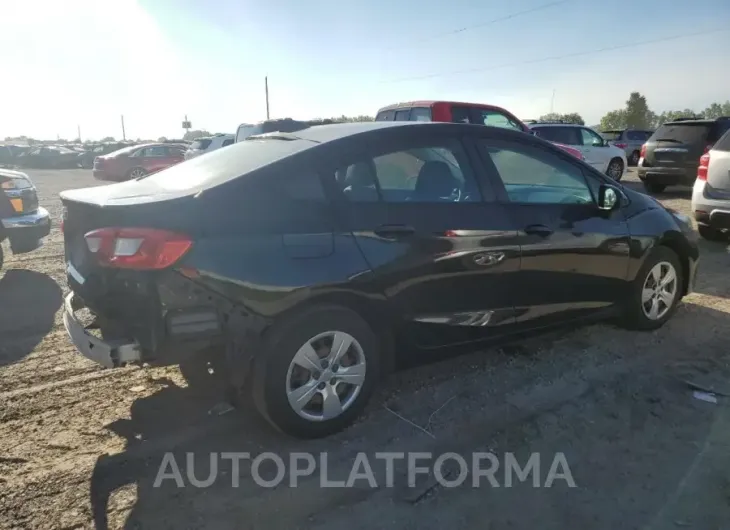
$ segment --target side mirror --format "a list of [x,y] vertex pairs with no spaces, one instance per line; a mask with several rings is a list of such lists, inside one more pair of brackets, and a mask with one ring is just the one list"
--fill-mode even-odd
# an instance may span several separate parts
[[598,198],[598,209],[606,211],[610,211],[616,208],[619,204],[619,191],[615,188],[608,185],[602,184],[599,189]]

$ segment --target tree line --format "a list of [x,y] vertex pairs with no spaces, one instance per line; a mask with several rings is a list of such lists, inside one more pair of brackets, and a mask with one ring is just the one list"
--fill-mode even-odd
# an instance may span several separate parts
[[[701,111],[691,109],[675,110],[669,110],[657,113],[650,109],[645,96],[638,92],[632,92],[627,100],[624,108],[612,110],[607,113],[601,118],[600,124],[594,127],[603,130],[634,128],[639,129],[655,129],[664,123],[681,118],[708,119],[715,119],[722,116],[730,116],[730,100],[723,102],[714,102]],[[549,113],[540,117],[540,121],[562,121],[566,123],[585,125],[584,120],[579,113]]]

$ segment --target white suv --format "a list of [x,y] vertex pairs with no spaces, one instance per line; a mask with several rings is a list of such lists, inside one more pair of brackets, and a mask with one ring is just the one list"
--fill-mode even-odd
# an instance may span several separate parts
[[730,228],[730,129],[714,145],[709,147],[700,159],[696,180],[694,184],[691,205],[698,228],[699,233],[703,238],[714,241],[727,241]]
[[565,123],[537,123],[527,124],[535,133],[539,137],[551,142],[567,145],[576,148],[583,154],[585,162],[617,181],[621,180],[627,167],[627,160],[624,150],[609,144],[599,133],[585,126]]
[[191,159],[205,153],[233,144],[235,140],[234,134],[219,134],[211,137],[203,137],[195,139],[184,154],[184,159],[187,160]]

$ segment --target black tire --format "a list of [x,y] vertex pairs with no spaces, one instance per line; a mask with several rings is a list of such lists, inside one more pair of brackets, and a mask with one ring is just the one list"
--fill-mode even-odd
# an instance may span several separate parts
[[664,184],[661,184],[647,180],[643,182],[644,188],[650,193],[660,193],[664,191],[668,187]]
[[637,166],[640,158],[640,152],[637,150],[632,152],[630,156],[628,161],[629,165],[636,166]]
[[[314,306],[275,325],[266,333],[263,350],[256,360],[253,371],[253,396],[255,405],[260,414],[277,429],[289,435],[299,438],[319,438],[339,432],[352,424],[362,412],[373,392],[380,374],[381,351],[379,339],[364,319],[349,309],[338,306]],[[303,418],[290,406],[287,394],[287,375],[293,359],[298,350],[312,338],[328,331],[345,332],[355,339],[361,347],[365,361],[365,378],[359,392],[350,406],[333,419],[316,421]]]
[[[630,329],[649,331],[660,328],[674,313],[682,296],[683,286],[683,272],[679,258],[673,250],[663,246],[658,246],[650,253],[630,287],[630,292],[624,308],[624,326]],[[645,282],[652,268],[660,262],[668,262],[674,267],[676,278],[676,286],[674,298],[668,310],[661,318],[651,319],[645,313],[642,306],[642,294]]]
[[616,181],[620,181],[623,175],[624,169],[624,165],[623,161],[619,158],[612,158],[607,167],[606,174],[611,178]]
[[723,241],[727,239],[727,235],[720,230],[716,228],[710,226],[704,225],[698,225],[698,231],[701,237],[709,241]]

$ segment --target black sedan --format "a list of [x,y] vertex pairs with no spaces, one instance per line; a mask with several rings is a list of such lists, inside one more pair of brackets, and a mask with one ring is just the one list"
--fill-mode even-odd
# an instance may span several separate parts
[[[294,132],[261,135],[144,178],[120,184],[64,192],[65,242],[69,287],[63,320],[79,352],[109,367],[140,361],[177,362],[185,350],[225,351],[225,372],[233,388],[252,392],[260,412],[278,429],[301,438],[323,436],[347,427],[363,409],[378,381],[394,367],[396,354],[497,340],[566,323],[611,318],[639,331],[662,327],[693,285],[699,256],[696,237],[687,218],[667,209],[648,196],[629,190],[557,147],[538,138],[503,129],[473,125],[400,122],[320,125]],[[86,305],[114,335],[114,341],[100,339],[84,328],[74,313]]]

